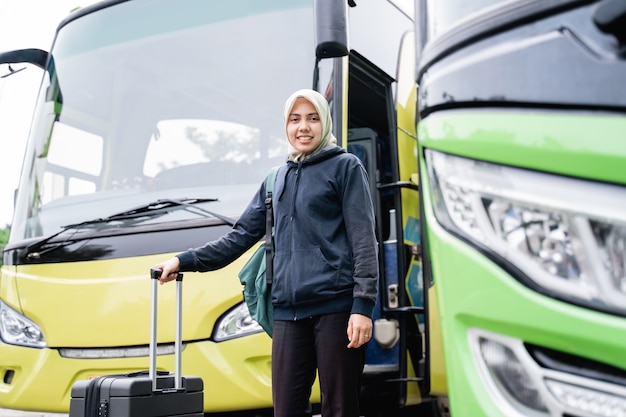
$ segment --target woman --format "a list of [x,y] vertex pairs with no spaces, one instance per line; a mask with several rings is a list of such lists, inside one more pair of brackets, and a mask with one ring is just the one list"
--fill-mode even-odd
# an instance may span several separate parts
[[[289,151],[286,165],[280,168],[273,193],[275,250],[272,292],[274,319],[272,351],[272,383],[275,417],[311,416],[310,396],[317,370],[321,389],[321,411],[323,416],[359,416],[358,403],[365,356],[365,345],[372,336],[372,315],[376,300],[378,284],[378,267],[374,212],[366,172],[358,158],[336,145],[328,103],[322,95],[312,90],[298,90],[287,99],[284,112]],[[161,283],[175,279],[175,272],[216,270],[235,260],[262,238],[265,232],[265,184],[263,184],[230,233],[197,249],[191,249],[155,267],[163,270]]]

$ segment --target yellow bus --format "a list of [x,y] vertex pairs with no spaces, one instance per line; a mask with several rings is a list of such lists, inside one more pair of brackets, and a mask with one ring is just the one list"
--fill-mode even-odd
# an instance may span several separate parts
[[[210,0],[107,0],[76,11],[60,23],[50,51],[28,50],[1,52],[0,64],[30,63],[44,70],[21,174],[9,241],[4,251],[0,282],[0,407],[36,411],[67,412],[73,383],[96,376],[145,370],[148,366],[149,316],[149,268],[169,256],[204,243],[227,232],[271,167],[284,162],[286,146],[281,110],[285,98],[295,89],[313,87],[325,95],[331,104],[336,135],[342,145],[361,158],[369,173],[376,209],[381,268],[380,299],[376,310],[374,338],[368,346],[363,389],[363,415],[408,412],[419,406],[429,415],[438,413],[429,394],[431,382],[443,380],[436,363],[425,355],[426,344],[436,345],[436,337],[427,340],[421,267],[417,249],[420,241],[417,160],[414,7],[411,1]],[[205,382],[205,412],[271,411],[270,339],[248,315],[237,276],[249,253],[221,270],[204,274],[185,274],[183,322],[183,373],[201,376]],[[164,327],[159,333],[158,368],[173,370],[173,330]],[[167,323],[173,304],[173,287],[161,291],[159,323]],[[312,403],[320,402],[314,389]]]

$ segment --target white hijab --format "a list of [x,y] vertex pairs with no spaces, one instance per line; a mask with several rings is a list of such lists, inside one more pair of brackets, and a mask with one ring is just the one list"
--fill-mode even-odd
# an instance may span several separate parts
[[289,158],[296,162],[307,159],[327,147],[336,146],[337,141],[332,132],[332,121],[328,102],[325,97],[316,91],[308,89],[302,89],[293,93],[286,101],[284,111],[284,119],[286,128],[290,114],[295,102],[299,98],[303,98],[310,102],[316,109],[322,124],[322,137],[320,143],[312,152],[305,154],[298,151],[288,141],[289,154]]

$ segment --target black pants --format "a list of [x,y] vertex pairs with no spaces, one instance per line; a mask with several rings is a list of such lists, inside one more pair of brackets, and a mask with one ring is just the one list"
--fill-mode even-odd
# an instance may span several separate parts
[[310,416],[312,412],[309,400],[316,374],[318,370],[321,393],[321,413],[323,417],[359,417],[358,406],[365,355],[365,345],[357,349],[348,348],[347,327],[350,313],[340,313],[327,315],[296,321],[275,321],[273,330],[272,355],[272,377],[274,412],[274,417],[291,417]]

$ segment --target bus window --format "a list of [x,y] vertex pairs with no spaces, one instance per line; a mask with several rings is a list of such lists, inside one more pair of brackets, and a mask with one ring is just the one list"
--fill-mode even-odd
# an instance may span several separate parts
[[[103,143],[102,138],[91,133],[60,123],[55,123],[47,155],[48,156],[46,170],[44,174],[41,198],[41,203],[45,204],[57,199],[69,196],[91,193],[96,191],[96,181],[101,171],[102,165]],[[76,158],[77,154],[81,157]]]

